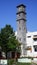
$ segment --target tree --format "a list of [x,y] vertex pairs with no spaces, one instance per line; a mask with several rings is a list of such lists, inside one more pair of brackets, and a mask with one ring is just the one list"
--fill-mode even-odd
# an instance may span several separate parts
[[18,52],[19,54],[21,49],[20,47],[20,44],[16,38],[15,36],[11,35],[9,39],[8,45],[9,49],[13,51],[13,53],[14,51],[16,56]]
[[19,43],[17,39],[16,41],[16,37],[12,27],[10,25],[6,25],[5,27],[1,29],[0,36],[0,45],[2,49],[2,51],[4,51],[6,55],[6,59],[7,57],[7,52],[11,51],[15,51],[18,46]]

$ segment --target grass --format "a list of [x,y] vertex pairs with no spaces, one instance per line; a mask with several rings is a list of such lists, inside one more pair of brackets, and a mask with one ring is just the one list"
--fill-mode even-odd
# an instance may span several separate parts
[[31,63],[18,63],[15,65],[31,65]]
[[37,65],[37,64],[32,62],[30,63],[26,63],[16,62],[16,59],[15,61],[12,59],[8,59],[8,65]]
[[15,61],[11,59],[9,60],[8,61],[8,65],[31,65],[31,63],[25,63],[15,62],[17,61],[13,62]]
[[7,61],[8,65],[12,65],[14,61],[13,59],[8,59]]

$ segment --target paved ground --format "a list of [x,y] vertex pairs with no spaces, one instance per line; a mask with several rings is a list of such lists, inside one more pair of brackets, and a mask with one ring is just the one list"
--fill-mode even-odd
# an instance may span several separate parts
[[37,61],[32,60],[32,61],[31,65],[36,65],[37,63]]

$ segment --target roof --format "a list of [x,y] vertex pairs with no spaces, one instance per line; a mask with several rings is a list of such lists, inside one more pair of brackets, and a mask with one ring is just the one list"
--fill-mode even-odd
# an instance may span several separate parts
[[21,4],[16,7],[19,8],[21,6],[25,7],[23,8],[27,7],[23,4]]

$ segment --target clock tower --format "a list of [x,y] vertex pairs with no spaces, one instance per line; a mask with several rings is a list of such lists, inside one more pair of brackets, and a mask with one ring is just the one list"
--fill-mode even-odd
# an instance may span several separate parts
[[16,12],[17,19],[16,17],[17,23],[17,38],[18,40],[21,44],[21,57],[23,57],[27,54],[26,49],[26,6],[22,4],[21,4],[17,6],[17,14]]

